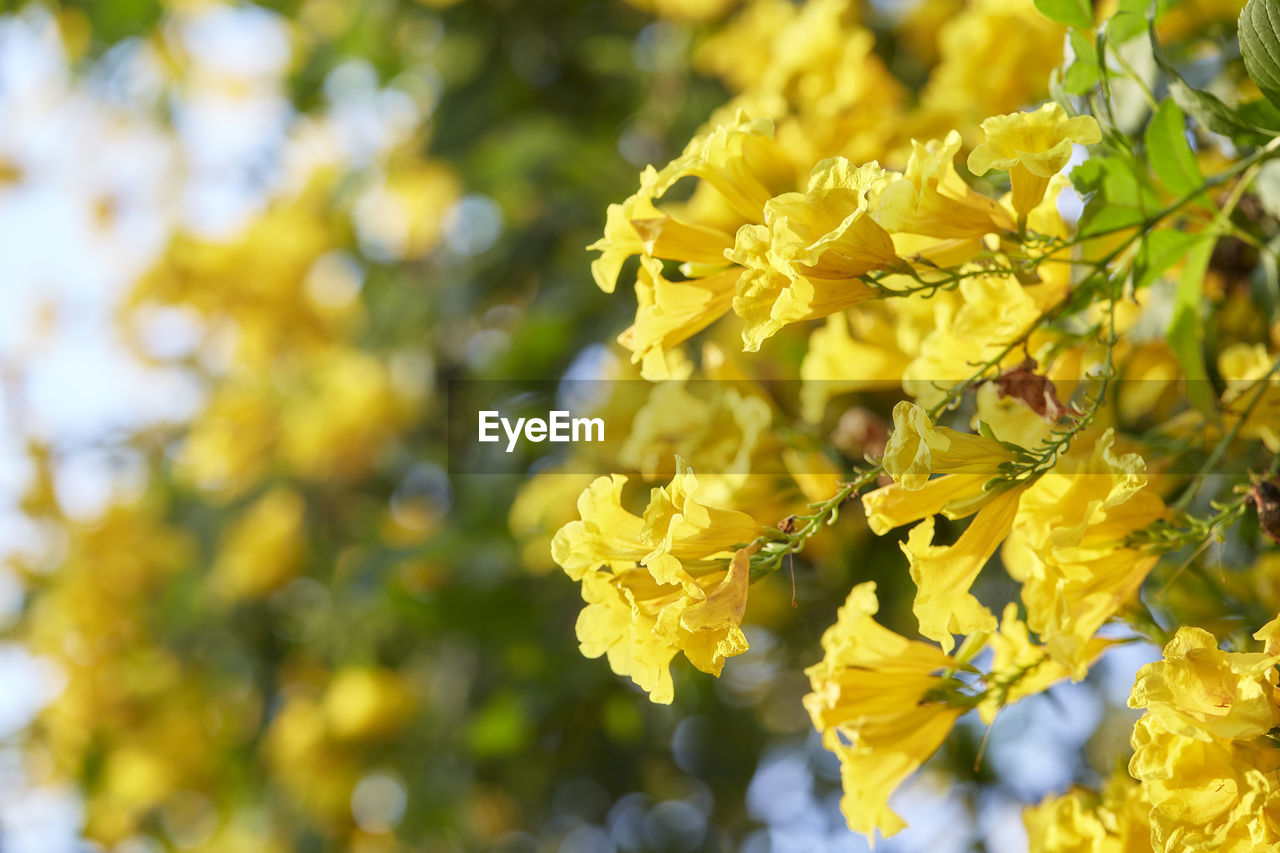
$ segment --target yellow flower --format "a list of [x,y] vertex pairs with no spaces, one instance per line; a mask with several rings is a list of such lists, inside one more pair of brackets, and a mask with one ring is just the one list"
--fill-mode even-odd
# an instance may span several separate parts
[[932,71],[922,96],[923,113],[944,127],[969,125],[992,112],[1013,110],[1042,99],[1048,94],[1046,84],[1052,69],[1062,61],[1065,27],[1049,20],[1039,13],[1031,0],[970,0],[961,11],[950,18],[938,31],[940,61]]
[[520,546],[522,566],[540,575],[556,567],[551,557],[551,541],[556,531],[576,517],[575,500],[594,479],[589,474],[567,473],[557,470],[541,471],[523,483],[511,506],[508,516],[508,527]]
[[841,154],[862,161],[890,148],[897,136],[895,119],[905,97],[905,89],[877,54],[875,34],[859,24],[860,10],[858,0],[814,0],[799,5],[782,0],[754,0],[724,28],[703,43],[694,57],[698,67],[723,79],[739,96],[737,101],[750,100],[755,107],[774,105],[768,114],[781,119],[777,132],[793,160],[808,167],[821,158]]
[[[1016,340],[1040,319],[1041,313],[1034,298],[1015,277],[999,274],[981,274],[965,278],[957,288],[962,301],[958,306],[939,305],[936,325],[919,346],[919,352],[903,371],[902,389],[922,405],[930,407],[943,400],[949,387],[973,374],[973,365],[998,358],[1010,342]],[[1016,363],[1023,357],[1014,351],[1005,354],[1006,363]]]
[[1152,848],[1159,853],[1247,853],[1276,849],[1280,842],[1280,791],[1274,777],[1280,766],[1280,750],[1265,742],[1188,738],[1171,731],[1163,725],[1167,717],[1150,713],[1135,724],[1132,739],[1134,754],[1129,765],[1129,773],[1140,780],[1151,803]]
[[447,165],[439,162],[414,160],[390,166],[383,182],[375,185],[364,193],[358,205],[361,238],[374,242],[399,259],[422,258],[434,248],[443,232],[446,215],[461,195],[462,189],[460,180]]
[[1101,141],[1101,132],[1096,119],[1087,115],[1069,117],[1059,104],[1051,102],[1032,112],[1023,112],[989,118],[981,124],[987,140],[973,149],[968,158],[968,167],[976,175],[982,175],[993,169],[1009,171],[1013,195],[1012,204],[1020,219],[1024,219],[1043,199],[1051,177],[1063,169],[1071,157],[1073,143],[1089,145]]
[[1109,429],[1095,438],[1089,432],[1077,438],[1074,445],[1088,451],[1072,449],[1047,473],[1026,490],[1002,555],[1008,573],[1023,584],[1022,595],[1030,628],[1041,636],[1054,659],[1072,669],[1074,679],[1083,677],[1090,659],[1089,644],[1097,629],[1133,596],[1157,559],[1155,554],[1123,546],[1126,537],[1167,514],[1161,498],[1148,488],[1144,460],[1136,454],[1117,454],[1113,449],[1114,435]]
[[[1280,721],[1276,702],[1277,656],[1270,653],[1236,653],[1219,651],[1215,637],[1199,629],[1184,626],[1164,648],[1164,658],[1139,670],[1129,705],[1148,711],[1135,725],[1130,773],[1141,782],[1151,802],[1152,840],[1156,851],[1224,851],[1228,853],[1276,849],[1280,839],[1280,750],[1262,737]],[[1254,634],[1270,645],[1274,638],[1274,622]]]
[[667,488],[654,489],[644,515],[644,527],[641,534],[644,539],[655,543],[655,548],[641,560],[653,577],[660,583],[686,582],[687,576],[680,565],[680,558],[706,558],[722,553],[736,545],[748,543],[759,534],[761,527],[751,516],[737,511],[707,506],[696,500],[698,485],[693,473],[687,470],[679,470]]
[[767,200],[761,225],[745,225],[737,231],[735,247],[725,254],[728,259],[745,267],[733,303],[733,310],[746,321],[743,337],[745,351],[757,351],[762,342],[787,324],[823,317],[871,298],[875,292],[859,278],[871,271],[901,264],[888,233],[871,217],[866,196],[874,184],[884,178],[884,171],[874,162],[856,167],[843,158],[832,158],[819,163],[812,172],[805,192],[789,193]]
[[669,486],[654,488],[642,518],[632,514],[622,507],[622,490],[628,478],[622,475],[597,478],[577,500],[581,520],[564,525],[551,542],[553,558],[575,580],[581,579],[585,573],[606,566],[616,569],[644,565],[658,584],[682,583],[692,595],[698,596],[697,583],[683,568],[680,560],[713,558],[756,538],[762,527],[745,513],[702,505],[695,497],[699,486],[693,473],[681,464]]
[[718,383],[670,381],[647,387],[647,401],[636,411],[628,433],[617,452],[617,462],[640,473],[647,480],[668,479],[676,472],[676,458],[686,459],[693,468],[717,471],[716,475],[699,477],[699,495],[703,502],[729,508],[738,507],[738,494],[759,469],[776,472],[778,443],[772,432],[772,409],[762,396],[741,393],[736,386]]
[[1022,815],[1027,833],[1029,853],[1151,853],[1150,805],[1146,798],[1144,788],[1123,772],[1115,772],[1100,794],[1078,787],[1059,797],[1047,797],[1037,806],[1028,807]]
[[[780,34],[791,28],[799,17],[800,8],[787,0],[751,0],[741,11],[703,41],[694,54],[695,64],[700,71],[719,77],[734,91],[759,90],[765,77],[770,75],[773,65],[770,54],[773,46]],[[743,63],[742,56],[757,57],[757,61]]]
[[294,384],[287,399],[281,403],[279,446],[280,457],[294,472],[309,479],[356,478],[368,471],[411,414],[413,403],[398,391],[388,365],[373,355],[354,348],[334,347],[316,353],[299,375],[289,377]]
[[808,350],[800,367],[802,413],[806,421],[821,423],[828,401],[833,397],[852,391],[866,389],[877,390],[897,385],[900,380],[903,364],[909,359],[898,346],[898,317],[887,307],[898,300],[866,302],[851,311],[834,313],[810,335]]
[[666,190],[658,173],[651,165],[641,174],[641,187],[636,193],[621,204],[611,204],[607,209],[604,237],[587,247],[602,254],[591,263],[593,278],[600,289],[607,293],[613,293],[623,264],[630,256],[639,255],[705,264],[724,264],[723,252],[734,244],[732,236],[715,227],[695,222],[689,222],[663,212],[652,202]]
[[748,646],[739,626],[746,606],[751,554],[747,548],[734,553],[726,572],[722,564],[690,566],[697,574],[691,585],[677,586],[660,583],[643,567],[607,571],[590,570],[582,576],[582,595],[588,606],[579,613],[576,628],[582,654],[590,658],[606,655],[613,673],[631,678],[655,703],[668,704],[674,699],[674,688],[668,665],[681,650],[699,670],[718,676],[726,659],[746,651]]
[[[1052,659],[1046,649],[1032,640],[1026,623],[1019,618],[1017,604],[1011,601],[1003,611],[999,631],[989,637],[988,646],[994,651],[991,668],[986,680],[990,688],[977,709],[985,723],[992,723],[1000,709],[1045,690],[1055,683],[1070,676],[1071,670]],[[1099,636],[1090,643],[1091,656],[1096,657],[1114,642]]]
[[230,528],[225,537],[210,574],[209,583],[216,596],[226,600],[261,597],[282,586],[298,573],[302,557],[305,508],[303,497],[293,490],[282,486],[272,490],[257,500]]
[[726,658],[747,650],[739,625],[745,606],[752,548],[731,549],[752,541],[762,528],[744,513],[707,506],[695,499],[699,484],[681,462],[669,487],[653,489],[643,517],[634,516],[621,506],[625,476],[599,477],[579,498],[580,519],[564,526],[552,541],[553,557],[571,577],[582,582],[582,595],[588,606],[580,613],[577,626],[582,653],[589,658],[607,654],[613,672],[630,677],[658,703],[669,703],[674,698],[669,663],[680,650],[701,670],[718,676]]
[[585,573],[603,566],[626,565],[636,563],[652,550],[652,544],[640,540],[644,521],[622,507],[622,491],[627,481],[626,476],[614,474],[596,479],[580,495],[577,502],[580,519],[567,524],[558,531],[552,541],[552,558],[575,580],[580,580]]
[[803,699],[815,726],[823,735],[824,744],[840,758],[844,791],[841,806],[851,829],[874,841],[876,831],[890,837],[906,825],[887,805],[892,792],[936,751],[965,709],[946,704],[932,695],[948,683],[938,672],[958,665],[951,657],[932,645],[907,639],[877,624],[872,618],[878,609],[874,581],[854,586],[836,621],[823,635],[824,660],[806,670],[814,690]]
[[722,17],[738,0],[625,0],[631,5],[643,11],[650,12],[666,20],[699,22],[711,20]]
[[745,222],[761,222],[766,202],[779,192],[796,184],[794,171],[773,138],[774,126],[772,119],[751,117],[739,110],[734,118],[694,137],[679,156],[658,173],[653,190],[655,198],[660,196],[683,177],[696,177],[711,185]]
[[913,610],[919,621],[921,634],[939,642],[944,650],[950,651],[954,644],[952,633],[967,634],[993,631],[997,626],[992,613],[969,592],[980,571],[1010,531],[1023,489],[1010,489],[994,495],[978,512],[958,540],[951,546],[932,546],[934,523],[931,515],[911,530],[907,542],[900,544],[910,563],[910,574],[917,587]]
[[1277,356],[1269,354],[1263,344],[1235,343],[1223,350],[1218,359],[1219,371],[1227,383],[1222,398],[1225,409],[1224,419],[1228,428],[1238,421],[1260,392],[1258,401],[1240,427],[1240,436],[1257,438],[1273,453],[1280,453],[1280,388],[1280,377],[1269,373]]
[[918,404],[902,401],[895,405],[893,412],[894,427],[887,444],[883,460],[884,470],[904,489],[917,490],[923,487],[932,473],[984,473],[993,477],[1001,464],[1014,461],[1016,454],[995,440],[984,436],[962,433],[946,427],[935,427],[924,409]]
[[1250,739],[1267,732],[1280,722],[1280,712],[1275,705],[1276,657],[1266,653],[1233,653],[1220,650],[1214,637],[1206,631],[1192,627],[1182,627],[1164,649],[1163,660],[1146,665],[1138,671],[1129,702],[1130,707],[1143,708],[1162,718],[1162,725],[1178,735],[1198,739]]
[[376,741],[389,739],[400,731],[412,719],[415,703],[414,697],[406,680],[394,670],[378,667],[347,667],[334,673],[324,693],[323,706],[329,732],[336,739],[347,741]]
[[908,490],[897,482],[862,495],[862,501],[870,529],[877,535],[883,535],[893,528],[939,514],[951,519],[960,518],[973,513],[978,505],[992,495],[982,488],[990,478],[990,474],[947,474],[930,480],[917,490]]
[[736,285],[742,270],[731,268],[705,276],[673,282],[662,275],[662,262],[653,257],[643,256],[635,288],[638,304],[635,322],[618,337],[618,342],[632,352],[632,362],[641,364],[641,377],[653,381],[671,378],[665,354],[709,325],[731,309]]
[[270,462],[277,431],[276,395],[268,377],[241,371],[226,378],[212,394],[205,409],[192,425],[179,451],[177,466],[179,476],[202,490],[228,500],[247,492],[263,474]]
[[[613,292],[624,261],[637,254],[643,260],[636,287],[639,304],[635,323],[619,340],[633,352],[633,361],[642,363],[645,378],[669,378],[667,351],[715,321],[730,308],[740,269],[729,267],[724,254],[734,246],[733,232],[740,224],[762,222],[766,201],[795,184],[794,170],[773,138],[773,122],[766,118],[751,119],[741,110],[692,139],[681,155],[659,170],[649,167],[642,172],[640,189],[622,204],[609,206],[604,237],[587,247],[602,253],[592,264],[593,277],[602,291]],[[698,178],[693,200],[683,206],[684,217],[659,208],[655,203],[683,178]],[[666,280],[660,259],[681,262],[685,281]]]
[[[912,151],[904,177],[885,186],[875,204],[876,218],[889,231],[925,235],[936,238],[979,238],[988,233],[1011,229],[1014,223],[998,202],[974,191],[959,176],[954,167],[954,159],[962,144],[959,132],[951,131],[943,141],[933,140],[922,144],[912,139]],[[974,245],[974,253],[982,247]]]

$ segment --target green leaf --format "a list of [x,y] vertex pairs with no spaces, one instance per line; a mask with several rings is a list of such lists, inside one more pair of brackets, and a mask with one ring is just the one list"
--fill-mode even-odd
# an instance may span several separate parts
[[1150,213],[1159,208],[1159,203],[1150,190],[1143,186],[1136,173],[1131,159],[1122,157],[1093,157],[1070,172],[1073,184],[1080,193],[1089,197],[1077,226],[1080,236],[1090,236],[1119,229],[1143,224]]
[[1035,0],[1035,6],[1044,16],[1056,22],[1070,26],[1087,29],[1093,27],[1093,11],[1089,0]]
[[1280,218],[1280,161],[1271,160],[1262,164],[1257,173],[1254,182],[1253,187],[1264,210],[1273,217]]
[[1107,29],[1107,34],[1112,44],[1118,45],[1125,43],[1146,30],[1148,23],[1145,15],[1133,12],[1121,11],[1108,20]]
[[1271,138],[1280,134],[1280,108],[1265,98],[1261,98],[1236,104],[1235,112],[1239,120],[1250,126],[1265,131]]
[[1099,82],[1099,74],[1097,54],[1093,44],[1079,30],[1073,29],[1068,33],[1075,59],[1071,66],[1066,69],[1063,81],[1064,88],[1068,93],[1078,95],[1088,92]]
[[1145,131],[1144,137],[1147,153],[1154,172],[1167,189],[1177,196],[1185,196],[1203,187],[1204,179],[1186,137],[1185,116],[1174,100],[1166,99],[1160,104]]
[[1239,18],[1239,44],[1246,68],[1250,77],[1258,86],[1270,103],[1280,105],[1280,10],[1274,0],[1249,0]]
[[1212,419],[1217,420],[1216,402],[1209,379],[1201,343],[1204,337],[1202,310],[1203,282],[1216,240],[1212,238],[1203,240],[1190,251],[1175,293],[1172,317],[1166,338],[1186,377],[1188,398],[1194,407]]
[[1185,256],[1197,242],[1203,239],[1204,234],[1192,234],[1175,229],[1156,229],[1145,236],[1139,246],[1133,266],[1133,281],[1135,291],[1148,287],[1167,269]]
[[1232,108],[1210,93],[1190,87],[1171,63],[1159,42],[1154,29],[1149,29],[1149,36],[1154,57],[1159,67],[1169,78],[1169,91],[1179,107],[1210,131],[1226,136],[1235,142],[1251,145],[1261,145],[1280,134],[1280,110],[1268,102],[1254,101]]
[[1117,10],[1105,23],[1107,37],[1112,44],[1118,46],[1144,32],[1148,27],[1148,15],[1152,4],[1147,0],[1120,0]]

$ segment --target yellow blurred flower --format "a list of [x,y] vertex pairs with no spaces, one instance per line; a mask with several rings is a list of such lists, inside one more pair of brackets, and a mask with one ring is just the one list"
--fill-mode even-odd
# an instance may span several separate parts
[[1062,796],[1045,798],[1039,805],[1028,807],[1022,814],[1027,833],[1029,853],[1151,853],[1150,803],[1146,799],[1145,789],[1122,771],[1113,774],[1100,794],[1080,788],[1074,788]]
[[347,667],[334,673],[325,691],[322,702],[328,729],[332,736],[342,741],[367,741],[384,740],[398,733],[411,719],[416,705],[412,690],[401,675],[392,670],[378,667]]
[[[1041,312],[1032,293],[1011,275],[980,273],[964,278],[957,288],[960,298],[958,304],[939,302],[933,306],[935,324],[920,342],[915,356],[902,371],[902,389],[925,407],[931,407],[945,399],[948,387],[971,377],[975,366],[995,359],[1040,319]],[[1019,362],[1023,356],[1016,352],[1007,352],[1001,364],[1011,366]]]
[[1235,343],[1225,348],[1219,355],[1218,368],[1227,385],[1222,395],[1225,425],[1229,428],[1242,418],[1247,408],[1254,406],[1240,426],[1240,435],[1260,439],[1272,453],[1280,453],[1280,375],[1272,372],[1272,367],[1279,355],[1271,355],[1263,344]]
[[277,487],[261,497],[228,529],[210,573],[209,582],[213,593],[226,601],[261,597],[282,586],[297,575],[300,565],[303,546],[305,503],[301,495],[286,487]]
[[928,129],[926,135],[936,135],[938,127],[965,127],[994,112],[1011,111],[1047,97],[1049,73],[1062,61],[1066,28],[1042,16],[1031,0],[970,0],[962,11],[945,22],[937,32],[939,61],[930,75],[921,98],[921,108],[912,118]]

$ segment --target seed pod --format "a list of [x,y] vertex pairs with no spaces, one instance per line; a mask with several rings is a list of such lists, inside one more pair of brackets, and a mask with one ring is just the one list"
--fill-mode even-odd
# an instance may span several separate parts
[[1250,495],[1246,498],[1246,502],[1250,504],[1256,509],[1262,531],[1275,542],[1280,543],[1280,480],[1265,480],[1252,483]]
[[1034,359],[1028,357],[1017,366],[1004,371],[993,381],[1001,398],[1014,398],[1023,402],[1037,414],[1053,424],[1069,409],[1059,400],[1054,383],[1046,376],[1036,373],[1037,363]]

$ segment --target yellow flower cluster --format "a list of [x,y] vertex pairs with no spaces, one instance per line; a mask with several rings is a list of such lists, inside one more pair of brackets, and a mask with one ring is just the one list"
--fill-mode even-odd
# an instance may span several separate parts
[[1146,799],[1144,787],[1136,783],[1126,773],[1116,772],[1108,781],[1100,795],[1083,788],[1077,788],[1060,797],[1050,797],[1023,813],[1028,837],[1028,853],[1151,853],[1150,803]]
[[1141,782],[1150,806],[1152,848],[1159,853],[1178,851],[1211,851],[1227,853],[1273,849],[1280,843],[1280,751],[1269,736],[1280,720],[1277,686],[1278,622],[1272,622],[1254,636],[1266,640],[1266,652],[1221,652],[1214,636],[1197,628],[1182,628],[1164,649],[1164,659],[1139,670],[1129,705],[1147,711],[1134,727],[1130,773]]
[[[230,244],[177,237],[166,258],[140,280],[131,296],[134,310],[162,306],[194,311],[202,323],[197,353],[221,375],[203,413],[195,420],[180,452],[179,464],[185,476],[198,487],[224,499],[237,499],[279,466],[292,475],[311,480],[359,477],[377,461],[377,453],[410,420],[418,403],[414,391],[398,384],[389,363],[346,342],[366,321],[356,263],[331,249],[336,242],[323,181],[296,197],[283,199]],[[252,284],[242,271],[253,268]]]
[[[975,1],[913,10],[894,43],[894,73],[908,52],[929,68],[915,104],[884,63],[853,2],[755,0],[701,46],[697,60],[735,94],[667,166],[645,168],[635,194],[610,208],[591,272],[603,291],[634,281],[635,321],[617,338],[644,380],[777,377],[799,362],[799,434],[762,437],[772,425],[766,411],[744,452],[776,446],[787,470],[771,472],[815,501],[774,528],[708,521],[725,535],[676,554],[681,538],[656,534],[668,492],[657,488],[643,518],[622,511],[622,475],[595,481],[553,543],[553,558],[582,585],[590,606],[577,626],[586,654],[602,654],[660,701],[672,701],[667,664],[682,648],[700,669],[718,673],[728,648],[704,667],[703,641],[672,617],[720,593],[722,584],[775,570],[857,495],[874,536],[911,525],[900,545],[915,592],[911,607],[924,640],[907,639],[878,625],[875,583],[856,584],[824,640],[804,706],[842,766],[843,809],[850,827],[871,839],[903,829],[887,799],[941,745],[959,717],[972,709],[990,724],[1003,708],[1067,678],[1079,681],[1116,638],[1105,626],[1125,621],[1141,635],[1167,637],[1139,592],[1164,553],[1222,538],[1224,528],[1270,494],[1258,482],[1204,521],[1188,515],[1200,492],[1164,467],[1148,436],[1176,439],[1181,460],[1216,440],[1202,474],[1242,440],[1278,451],[1276,361],[1259,322],[1215,347],[1220,394],[1190,388],[1191,409],[1169,417],[1199,372],[1194,311],[1215,240],[1235,229],[1186,212],[1163,166],[1111,174],[1117,138],[1131,132],[1099,100],[1044,99],[1038,87],[1062,58],[1065,30],[1022,2]],[[1148,710],[1133,732],[1132,778],[1117,772],[1100,795],[1078,789],[1027,810],[1025,820],[1034,851],[1261,850],[1278,846],[1280,755],[1269,739],[1277,721],[1276,654],[1223,653],[1205,631],[1184,627],[1165,649],[1165,660],[1140,672],[1131,705]],[[833,399],[855,390],[893,394],[892,427],[857,405],[839,419],[855,437],[832,445],[869,465],[823,494],[786,461],[812,448]],[[1157,160],[1162,144],[1186,150],[1181,167],[1196,180],[1212,145],[1186,146],[1182,113],[1147,96],[1154,113],[1141,148]],[[1045,13],[1068,21],[1077,78],[1098,72],[1084,54],[1114,35],[1085,5]],[[997,556],[1017,599],[994,613],[977,578]],[[1068,165],[1096,145],[1075,181],[1090,196],[1083,215],[1064,214]],[[1171,267],[1181,275],[1176,318],[1163,337],[1159,278]],[[682,433],[676,382],[651,394],[672,434]],[[1205,184],[1242,178],[1221,209],[1233,211],[1252,177],[1245,164]],[[767,517],[734,483],[715,505]],[[673,443],[650,442],[655,424],[635,419],[640,445],[670,457]],[[726,352],[766,350],[770,364],[756,374]],[[655,457],[615,454],[619,469],[654,471]],[[1197,247],[1202,266],[1183,248],[1172,262],[1154,258],[1162,243]],[[1231,302],[1237,321],[1251,300],[1236,293]],[[1093,117],[1068,111],[1087,102],[1108,127]],[[710,472],[733,456],[721,445]],[[1108,212],[1113,195],[1133,208]]]
[[[998,242],[1045,204],[1041,218],[1052,218],[1056,196],[1047,196],[1052,177],[1065,166],[1074,145],[1097,142],[1101,136],[1091,116],[1068,117],[1059,105],[1049,104],[1036,111],[996,117],[983,123],[988,140],[970,153],[969,168],[980,174],[995,168],[1008,171],[1013,189],[1011,210],[972,189],[959,176],[953,163],[962,143],[958,133],[928,143],[915,142],[904,172],[885,170],[875,161],[859,164],[840,156],[819,160],[801,181],[795,151],[790,151],[770,118],[751,118],[744,109],[696,137],[679,157],[660,170],[645,169],[638,192],[621,204],[610,206],[604,237],[590,246],[602,254],[591,266],[598,286],[612,293],[627,258],[640,255],[635,323],[618,338],[649,379],[671,376],[670,351],[730,311],[742,319],[742,348],[752,352],[787,325],[832,315],[880,296],[904,296],[964,281],[977,297],[993,288],[1023,290],[1007,273],[992,273],[976,262],[989,255],[988,238]],[[658,206],[664,195],[683,178],[698,179],[694,199],[683,205]],[[1011,300],[1030,307],[1007,322],[1005,339],[1022,330],[1037,316],[1034,296]],[[663,262],[678,264],[682,278],[670,278]],[[997,347],[1001,337],[987,337]]]

